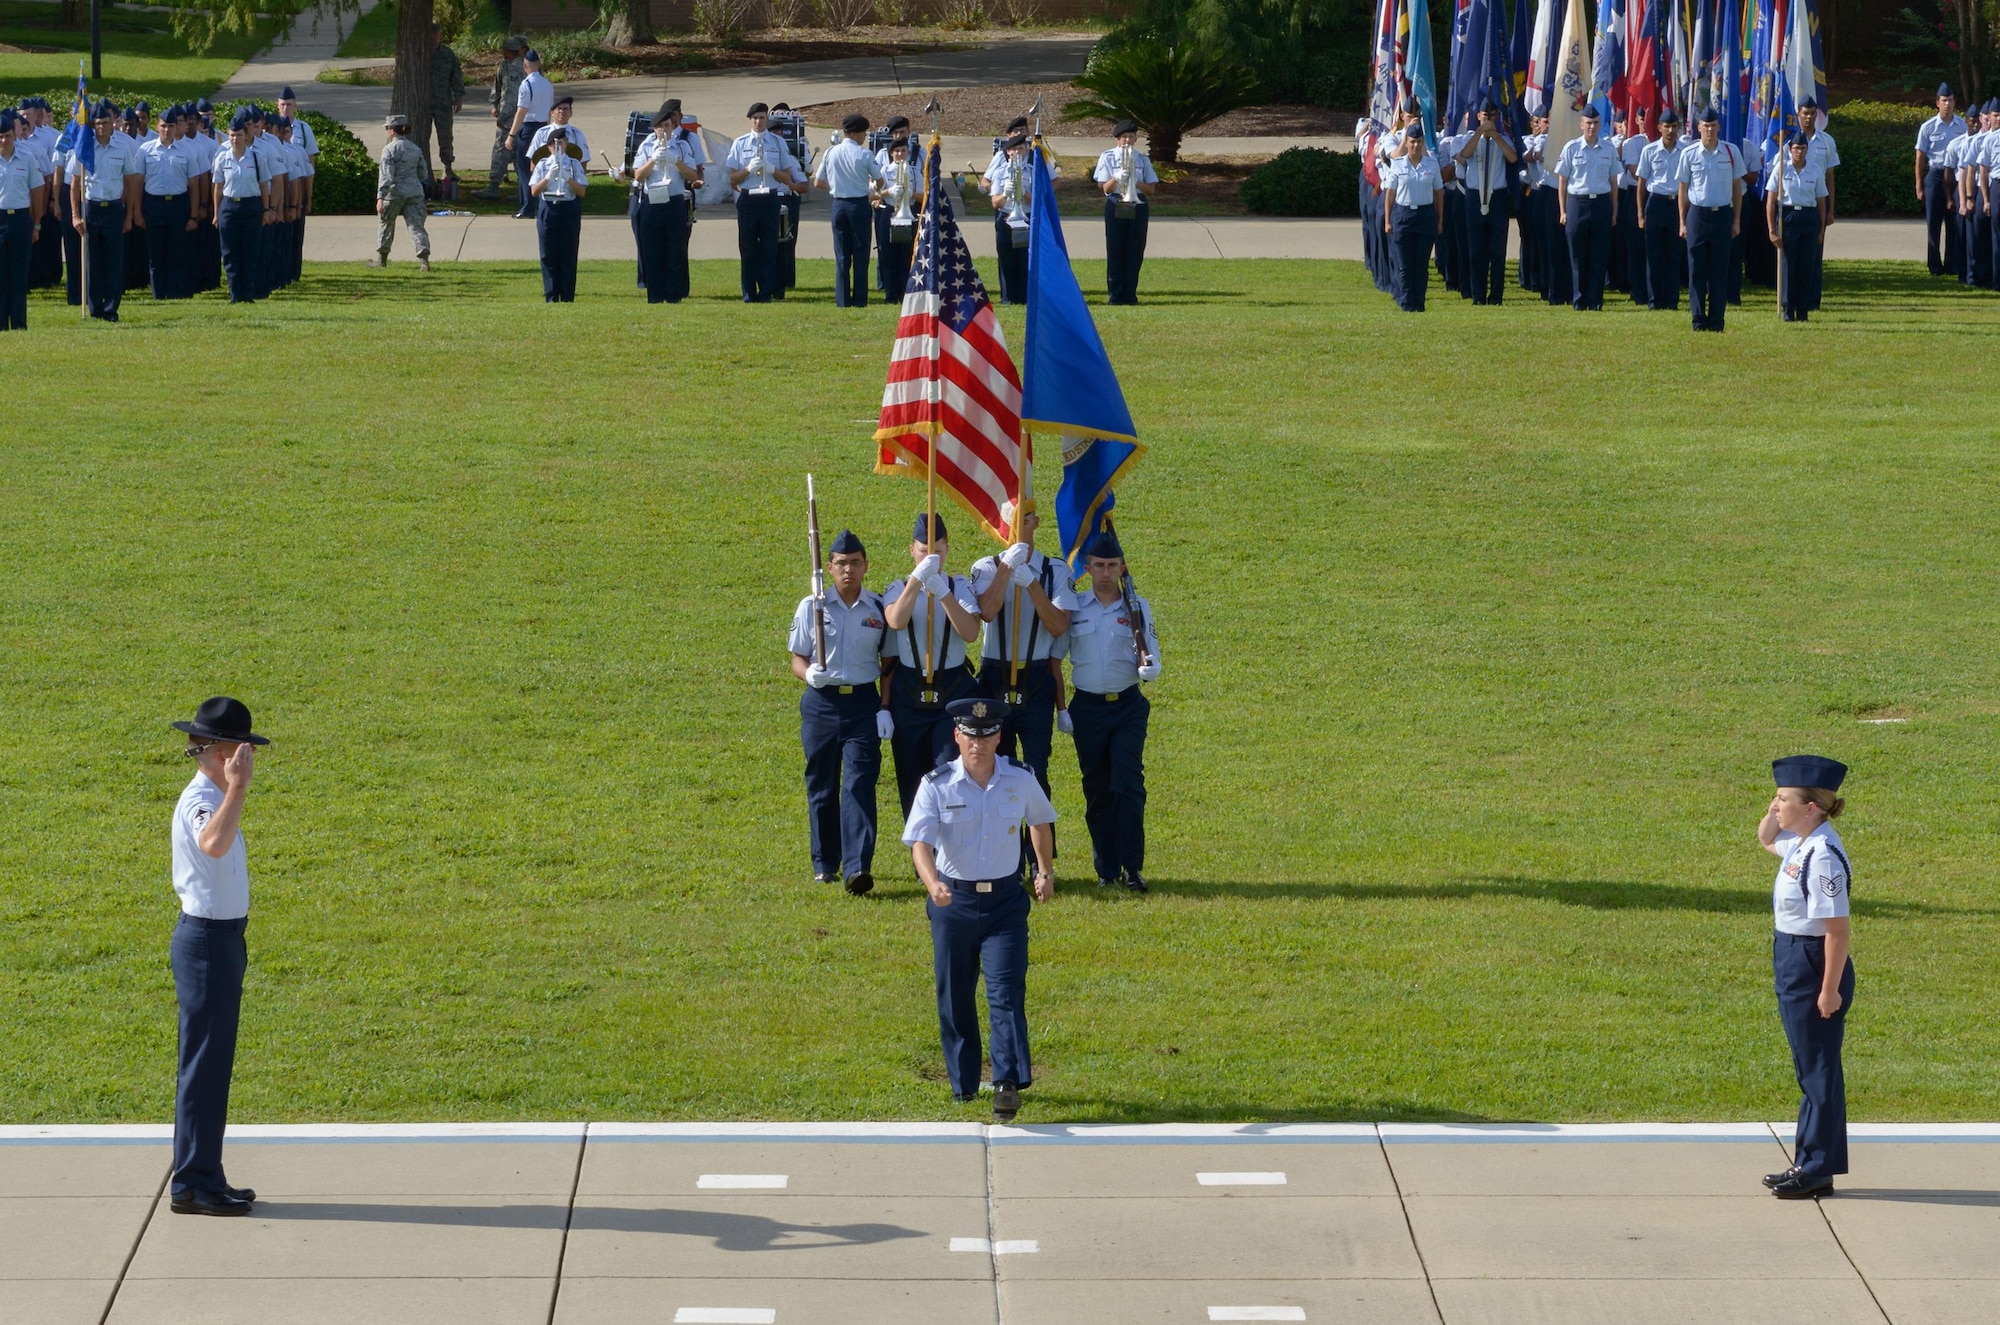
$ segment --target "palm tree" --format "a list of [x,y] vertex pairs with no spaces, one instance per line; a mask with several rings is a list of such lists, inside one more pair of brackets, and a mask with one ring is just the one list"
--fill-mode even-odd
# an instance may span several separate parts
[[1146,133],[1154,160],[1173,163],[1185,133],[1255,100],[1259,81],[1254,71],[1225,54],[1196,43],[1169,44],[1146,39],[1093,56],[1085,74],[1075,80],[1077,86],[1094,95],[1065,105],[1063,120],[1132,118]]

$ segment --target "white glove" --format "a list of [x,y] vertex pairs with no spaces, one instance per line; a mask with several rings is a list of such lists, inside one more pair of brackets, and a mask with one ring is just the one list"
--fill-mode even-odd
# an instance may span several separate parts
[[833,674],[825,667],[816,663],[808,664],[805,680],[813,689],[821,689],[834,682]]
[[1027,543],[1016,543],[1004,551],[999,558],[1001,562],[1011,568],[1018,568],[1024,565],[1030,558],[1032,551]]
[[926,556],[917,563],[910,576],[911,580],[921,585],[927,585],[930,579],[939,573],[942,568],[941,556],[933,553]]
[[892,713],[886,709],[878,709],[876,720],[877,737],[882,740],[888,740],[892,738],[894,733],[894,719]]
[[1157,658],[1137,666],[1137,673],[1140,680],[1144,682],[1156,681],[1160,674],[1160,665]]
[[1066,708],[1057,710],[1056,719],[1056,727],[1062,734],[1073,734],[1074,729],[1072,716],[1070,712]]
[[1036,582],[1038,577],[1027,565],[1016,565],[1012,571],[1012,579],[1015,586],[1024,590]]

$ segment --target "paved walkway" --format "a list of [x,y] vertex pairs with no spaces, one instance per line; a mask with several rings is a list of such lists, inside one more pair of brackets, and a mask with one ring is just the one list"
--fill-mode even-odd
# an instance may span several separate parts
[[527,1124],[232,1128],[230,1177],[261,1192],[254,1216],[236,1221],[172,1216],[162,1200],[168,1133],[157,1127],[0,1128],[0,1316],[47,1325],[117,1323],[453,1325],[617,1325],[674,1321],[697,1325],[1103,1325],[1108,1322],[1286,1321],[1453,1325],[1824,1322],[1830,1325],[1982,1325],[2000,1316],[2000,1125],[1858,1126],[1851,1178],[1823,1202],[1780,1203],[1762,1192],[1758,1175],[1785,1166],[1788,1128],[1752,1124],[1607,1126],[1307,1125],[986,1128],[957,1124]]
[[[1148,258],[1291,258],[1360,260],[1363,254],[1359,221],[1236,217],[1162,218],[1150,222]],[[428,223],[438,261],[537,261],[538,253],[534,224],[505,217],[438,217]],[[1849,221],[1836,224],[1829,233],[1828,257],[1835,260],[1880,259],[1923,260],[1925,240],[1921,221]],[[374,217],[314,217],[308,225],[305,255],[309,261],[362,261],[372,254],[377,233]],[[689,246],[693,259],[734,259],[737,255],[733,211],[725,204],[703,206]],[[580,256],[585,259],[631,260],[634,251],[629,224],[624,218],[594,217],[584,220]],[[831,260],[832,250],[825,197],[809,197],[801,230],[800,256]],[[1104,257],[1103,228],[1095,216],[1065,217],[1065,236],[1073,258],[1096,260]],[[993,257],[992,226],[983,221],[963,227],[974,257]],[[397,239],[396,257],[409,257],[407,235]]]

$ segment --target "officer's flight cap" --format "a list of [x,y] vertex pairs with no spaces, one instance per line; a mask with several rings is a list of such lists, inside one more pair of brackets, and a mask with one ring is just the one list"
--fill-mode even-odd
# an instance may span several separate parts
[[1111,559],[1123,559],[1122,548],[1115,534],[1109,530],[1103,530],[1092,537],[1085,545],[1084,551],[1086,558]]
[[241,701],[225,696],[216,696],[202,702],[192,721],[177,721],[170,724],[176,729],[198,738],[263,746],[269,743],[268,738],[252,734],[252,721],[250,711]]
[[1832,791],[1838,791],[1848,770],[1847,765],[1825,757],[1809,755],[1794,755],[1775,760],[1772,766],[1775,785],[1781,787],[1817,788]]
[[933,541],[944,541],[948,539],[946,525],[942,515],[931,516],[934,537],[927,532],[925,515],[920,513],[916,516],[912,538],[916,542],[925,543]]
[[991,736],[1000,732],[1004,721],[1011,711],[1011,707],[1002,701],[982,697],[954,701],[947,706],[947,711],[958,730],[975,737]]
[[569,107],[573,109],[574,101],[574,97],[569,95],[565,95],[554,100],[551,105],[551,109],[559,107]]
[[866,555],[862,541],[850,529],[842,529],[835,537],[830,546],[830,555]]

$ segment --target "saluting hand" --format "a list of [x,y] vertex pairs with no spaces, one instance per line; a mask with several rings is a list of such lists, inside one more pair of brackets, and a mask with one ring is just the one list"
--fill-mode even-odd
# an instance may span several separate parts
[[254,746],[246,741],[237,745],[223,765],[223,770],[226,782],[225,792],[240,789],[247,789],[253,773],[254,757]]

